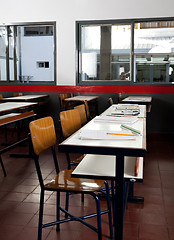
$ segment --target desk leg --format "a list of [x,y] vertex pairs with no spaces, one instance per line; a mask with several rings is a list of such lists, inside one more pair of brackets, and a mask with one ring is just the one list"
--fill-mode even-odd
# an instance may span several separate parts
[[95,105],[95,111],[97,117],[98,114],[98,100],[96,98]]
[[116,186],[115,184],[116,188],[115,207],[115,239],[118,240],[122,240],[123,238],[123,233],[124,215],[124,195],[123,191],[124,179],[124,156],[120,155],[117,155],[116,158]]
[[2,160],[1,155],[0,156],[0,163],[5,177],[6,176],[7,176],[5,168]]
[[143,203],[144,201],[144,197],[138,196],[134,196],[134,183],[130,182],[129,185],[128,201],[128,202],[137,203]]

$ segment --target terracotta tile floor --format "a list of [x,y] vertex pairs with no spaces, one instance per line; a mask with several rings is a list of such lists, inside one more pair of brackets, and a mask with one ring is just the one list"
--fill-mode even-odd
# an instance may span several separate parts
[[[144,175],[144,183],[135,183],[135,195],[144,196],[144,204],[128,203],[128,207],[125,214],[124,233],[124,240],[174,240],[174,149],[174,136],[150,134],[148,138],[148,151],[145,158]],[[40,191],[33,161],[29,158],[15,158],[9,157],[9,153],[19,152],[25,154],[28,150],[28,146],[21,146],[14,149],[9,152],[2,155],[8,177],[4,177],[0,167],[0,239],[3,240],[33,240],[37,239],[38,210],[39,206],[39,193]],[[97,239],[96,233],[77,222],[62,223],[60,232],[56,232],[54,226],[43,230],[43,239],[50,240],[62,239],[63,240],[82,240]],[[85,201],[83,205],[79,196],[71,196],[70,207],[73,213],[80,214],[90,212],[95,206],[93,199],[89,197],[85,197]],[[45,208],[44,221],[54,219],[55,215],[55,195],[48,193],[45,199]],[[42,166],[44,170],[44,179],[50,179],[53,175],[53,166],[47,158],[50,153],[46,153],[42,162]],[[108,221],[106,216],[102,216],[102,221],[103,239],[109,239]],[[65,158],[63,153],[58,153],[61,170],[65,165]],[[101,200],[102,207],[105,206],[105,200]],[[64,196],[62,196],[61,201],[64,202]]]

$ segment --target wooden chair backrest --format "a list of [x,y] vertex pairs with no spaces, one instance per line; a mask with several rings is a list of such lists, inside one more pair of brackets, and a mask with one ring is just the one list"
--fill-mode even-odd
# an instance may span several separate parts
[[0,99],[3,99],[3,95],[1,93],[0,95]]
[[87,123],[87,118],[85,105],[83,104],[81,105],[79,105],[73,108],[76,109],[79,111],[79,112],[81,120],[81,124],[83,125],[83,124]]
[[86,111],[87,119],[91,118],[90,117],[90,113],[89,106],[87,100],[85,100],[84,104],[85,102]]
[[60,94],[59,99],[60,97],[60,104],[62,109],[64,109],[66,105],[66,101],[65,103],[64,99],[68,98],[68,94],[64,93],[66,94]]
[[32,121],[29,126],[30,130],[31,138],[34,151],[35,154],[38,155],[43,151],[56,144],[56,137],[54,123],[52,117],[46,117],[36,120]]
[[113,105],[113,100],[110,96],[109,100],[109,104],[112,105]]
[[121,102],[122,100],[122,94],[120,93],[118,93],[118,102]]
[[64,111],[60,113],[60,120],[62,131],[63,137],[66,138],[68,137],[81,128],[81,121],[79,111],[77,109],[74,109],[70,110]]
[[24,94],[20,92],[16,93],[13,94],[14,97],[21,96]]

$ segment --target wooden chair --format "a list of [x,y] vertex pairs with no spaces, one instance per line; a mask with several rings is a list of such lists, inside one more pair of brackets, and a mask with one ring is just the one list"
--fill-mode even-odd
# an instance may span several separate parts
[[123,98],[121,93],[118,93],[118,102],[121,103]]
[[0,99],[3,99],[3,95],[1,93],[0,95]]
[[87,119],[88,121],[92,119],[90,112],[89,107],[87,100],[84,101],[84,102],[86,110]]
[[[67,138],[73,134],[74,133],[81,128],[81,120],[79,112],[77,109],[71,109],[73,110],[69,110],[61,112],[60,113],[60,121],[61,133],[63,140]],[[81,161],[84,156],[84,155],[81,156],[77,158],[73,159],[71,159],[69,153],[66,153],[66,156],[68,165],[68,169],[71,169],[72,166],[75,166]]]
[[15,93],[12,95],[15,97],[19,96],[23,96],[23,93],[19,92]]
[[86,108],[84,104],[80,104],[82,105],[79,105],[73,108],[76,109],[79,111],[81,122],[82,125],[85,125],[87,123],[87,119]]
[[67,109],[72,109],[74,107],[74,103],[70,102],[66,102],[65,99],[71,97],[73,97],[73,94],[71,93],[63,93],[65,94],[60,94],[59,97],[60,107],[60,111],[69,110]]
[[108,99],[109,105],[109,106],[113,105],[113,99],[111,97]]
[[67,103],[63,100],[65,99],[69,96],[66,94],[61,94],[59,95],[60,107],[61,111],[65,110],[67,106]]
[[[109,193],[108,184],[102,180],[92,180],[76,178],[71,178],[72,170],[64,170],[60,171],[59,166],[57,160],[55,148],[56,141],[56,137],[54,123],[52,117],[46,117],[31,122],[30,125],[31,141],[30,141],[36,168],[41,189],[40,200],[39,220],[38,231],[38,239],[41,240],[42,236],[42,229],[51,226],[56,225],[56,230],[59,231],[61,223],[72,221],[79,221],[85,225],[98,233],[98,239],[101,240],[102,239],[101,220],[101,214],[107,213],[109,218],[110,237],[112,238],[113,235],[112,224],[110,197]],[[89,194],[95,199],[97,212],[86,216],[77,217],[72,215],[68,210],[68,204],[65,209],[60,206],[60,192],[73,193],[78,193]],[[45,191],[52,191],[57,193],[57,208],[56,221],[43,224],[43,217],[44,199]],[[44,150],[49,150],[47,149],[51,148],[52,154],[51,158],[54,162],[56,173],[55,178],[45,184],[42,175],[42,171],[40,167],[39,161],[39,157],[43,156]],[[104,183],[105,183],[108,192],[107,199],[108,209],[102,212],[101,213],[100,206],[100,202],[95,192],[99,191]],[[93,226],[88,222],[84,221],[85,219],[96,216],[97,216],[97,228]],[[60,221],[60,210],[68,216],[68,218],[62,219]],[[78,110],[73,110],[77,111],[78,114]]]

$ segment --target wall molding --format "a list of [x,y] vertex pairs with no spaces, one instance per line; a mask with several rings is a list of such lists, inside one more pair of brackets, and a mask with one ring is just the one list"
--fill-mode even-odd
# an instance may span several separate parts
[[119,93],[117,92],[124,93],[146,93],[167,94],[173,94],[174,92],[174,86],[67,86],[69,85],[65,86],[39,85],[1,85],[0,88],[0,92],[42,92],[46,93],[53,92],[61,93],[65,92],[92,93]]

